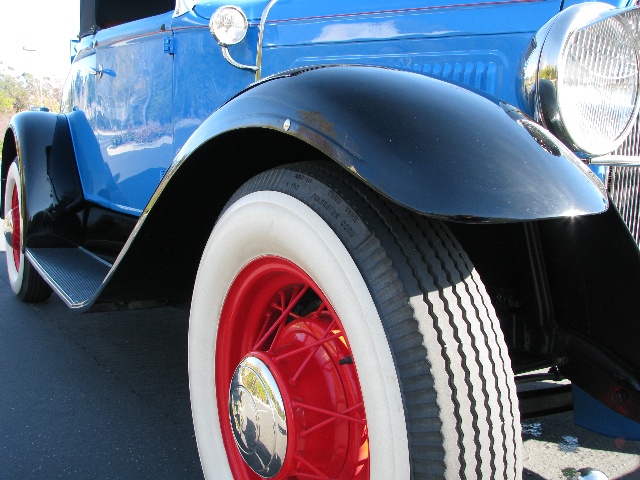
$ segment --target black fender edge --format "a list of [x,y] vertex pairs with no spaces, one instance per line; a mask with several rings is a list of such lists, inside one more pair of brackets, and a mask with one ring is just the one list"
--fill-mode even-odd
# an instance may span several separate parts
[[[99,294],[99,303],[153,297],[188,299],[202,250],[220,211],[233,192],[256,173],[287,163],[320,157],[338,164],[391,200],[416,212],[458,222],[497,223],[602,213],[608,208],[608,199],[601,183],[590,170],[550,134],[514,108],[452,84],[418,74],[374,67],[337,66],[284,73],[248,87],[209,116],[182,147],[143,213],[130,239],[114,264],[107,287]],[[161,248],[163,263],[153,260]]]
[[581,161],[553,136],[514,108],[452,84],[418,74],[375,67],[335,66],[285,74],[265,80],[249,88],[229,101],[205,120],[180,151],[171,169],[176,169],[204,144],[228,132],[251,128],[272,129],[297,138],[319,150],[391,200],[419,213],[458,221],[487,222],[519,221],[600,213],[608,208],[608,200],[602,184]]

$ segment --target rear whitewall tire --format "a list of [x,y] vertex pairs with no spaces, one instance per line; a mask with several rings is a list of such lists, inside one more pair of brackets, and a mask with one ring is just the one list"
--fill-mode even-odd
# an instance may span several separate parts
[[[24,196],[17,159],[9,167],[5,188],[4,205],[4,217],[13,216],[14,230],[14,235],[18,235],[21,239],[17,241],[16,245],[10,244],[4,239],[5,245],[8,277],[12,290],[21,301],[32,303],[43,302],[51,296],[52,290],[35,269],[24,254],[23,241],[25,233],[24,224],[23,200]],[[12,208],[17,208],[19,212],[17,215],[12,215]],[[14,199],[14,191],[18,193]]]
[[[19,293],[23,281],[24,271],[24,255],[22,249],[19,247],[19,268],[16,267],[14,259],[15,248],[5,240],[5,246],[7,266],[7,270],[10,284],[12,289],[15,294]],[[3,219],[12,216],[13,196],[14,189],[17,189],[18,198],[21,198],[22,190],[17,163],[13,162],[9,168],[5,190],[4,204],[5,208]],[[21,232],[23,227],[21,215],[17,215],[20,220],[18,227]],[[16,227],[14,224],[14,231]]]

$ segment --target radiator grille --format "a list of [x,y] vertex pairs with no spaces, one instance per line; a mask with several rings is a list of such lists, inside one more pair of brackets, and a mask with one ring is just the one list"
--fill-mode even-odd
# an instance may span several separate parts
[[640,247],[640,167],[617,166],[613,166],[609,168],[606,186],[613,202],[617,208],[635,240],[636,244]]
[[614,153],[614,155],[633,157],[640,157],[640,126],[639,128],[640,117],[637,117],[635,123],[624,142]]
[[[606,186],[612,200],[635,240],[636,244],[640,247],[640,167],[620,165],[615,166],[615,162],[611,162],[613,166],[609,167],[606,182]],[[625,141],[613,154],[621,158],[626,157],[631,163],[636,165],[640,164],[640,117],[637,117],[633,127]]]

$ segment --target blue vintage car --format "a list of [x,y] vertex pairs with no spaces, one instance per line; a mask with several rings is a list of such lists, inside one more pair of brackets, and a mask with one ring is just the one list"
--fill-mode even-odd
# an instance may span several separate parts
[[193,418],[203,469],[208,478],[344,479],[519,478],[522,471],[520,417],[569,406],[571,394],[564,385],[541,393],[520,393],[520,384],[543,379],[571,379],[576,407],[584,426],[631,438],[640,436],[640,133],[637,120],[640,101],[639,10],[635,5],[566,0],[428,1],[237,0],[233,5],[217,0],[82,0],[80,40],[72,43],[72,63],[58,113],[37,111],[16,114],[5,133],[0,172],[9,281],[17,296],[25,302],[45,301],[54,290],[73,310],[90,311],[180,305],[190,308],[189,369]]

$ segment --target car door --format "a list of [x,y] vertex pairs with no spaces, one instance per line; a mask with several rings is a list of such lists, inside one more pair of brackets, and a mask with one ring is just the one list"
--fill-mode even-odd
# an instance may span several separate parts
[[173,58],[170,52],[165,52],[165,45],[172,34],[170,28],[172,11],[101,30],[95,35],[96,51],[96,94],[92,126],[99,145],[102,166],[111,180],[108,187],[112,190],[94,192],[109,208],[139,215],[146,205],[173,158],[172,87]]

